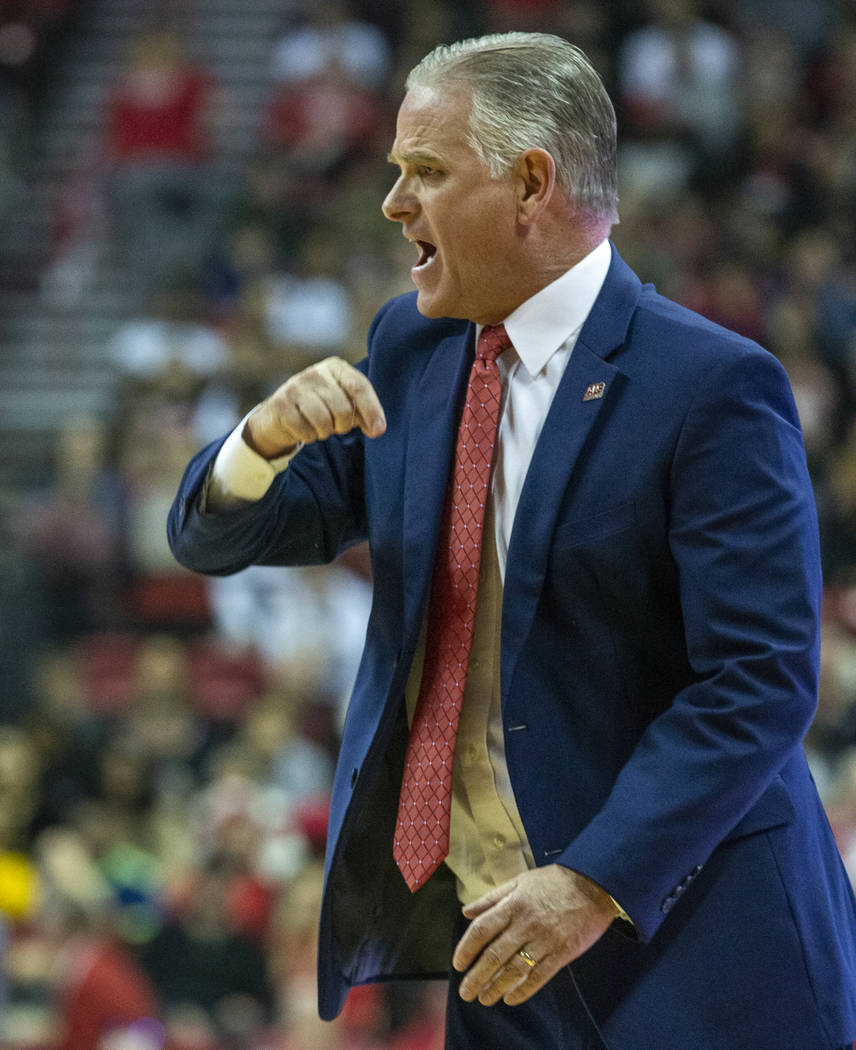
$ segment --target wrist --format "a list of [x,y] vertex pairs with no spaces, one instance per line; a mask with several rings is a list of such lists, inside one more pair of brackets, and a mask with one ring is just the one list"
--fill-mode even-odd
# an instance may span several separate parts
[[580,892],[602,911],[604,915],[611,918],[624,917],[627,915],[619,904],[605,889],[588,877],[573,869],[563,868],[571,876]]

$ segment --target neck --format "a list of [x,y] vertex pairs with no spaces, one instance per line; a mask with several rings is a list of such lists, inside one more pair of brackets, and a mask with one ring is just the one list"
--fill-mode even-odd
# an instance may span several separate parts
[[[530,264],[517,267],[516,301],[512,309],[524,302],[579,263],[609,235],[609,223],[601,223],[587,227],[575,224],[570,227],[564,226],[552,236],[547,238],[532,238],[532,243],[525,246],[525,254]],[[512,311],[508,310],[500,321]]]

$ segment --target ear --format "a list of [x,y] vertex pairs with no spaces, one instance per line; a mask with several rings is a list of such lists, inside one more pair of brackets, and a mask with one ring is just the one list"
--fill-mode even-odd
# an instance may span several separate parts
[[517,195],[517,222],[523,225],[530,225],[550,202],[556,186],[556,168],[554,159],[546,150],[539,148],[532,148],[521,153],[514,165],[514,172]]

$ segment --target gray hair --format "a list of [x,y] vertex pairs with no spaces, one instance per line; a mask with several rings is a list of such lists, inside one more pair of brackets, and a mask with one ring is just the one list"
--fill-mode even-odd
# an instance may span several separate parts
[[545,149],[556,162],[557,182],[581,211],[617,223],[616,123],[613,107],[601,80],[581,49],[552,34],[513,32],[485,36],[436,47],[409,74],[405,88],[443,86],[452,81],[467,84],[473,90],[468,139],[495,179],[503,175],[526,148]]

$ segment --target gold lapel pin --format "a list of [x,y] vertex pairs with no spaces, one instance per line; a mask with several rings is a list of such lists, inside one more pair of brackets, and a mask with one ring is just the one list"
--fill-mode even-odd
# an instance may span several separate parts
[[599,382],[589,384],[585,392],[582,401],[586,402],[602,398],[604,396],[606,385],[605,381],[601,381]]

